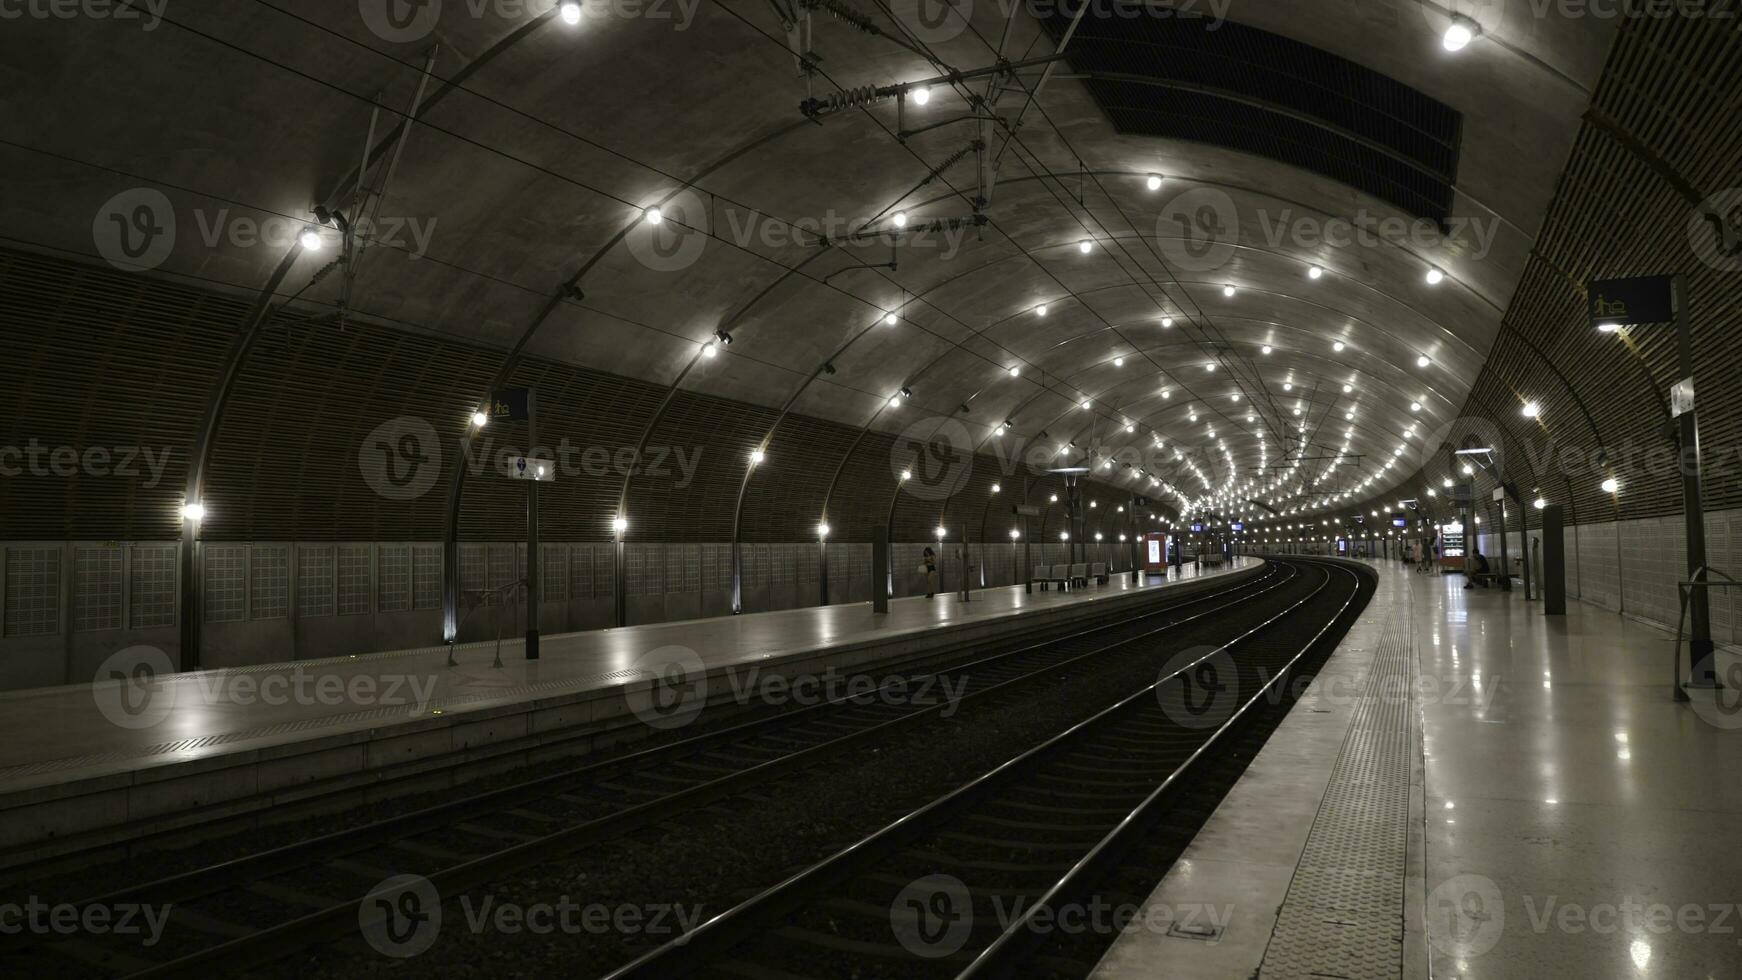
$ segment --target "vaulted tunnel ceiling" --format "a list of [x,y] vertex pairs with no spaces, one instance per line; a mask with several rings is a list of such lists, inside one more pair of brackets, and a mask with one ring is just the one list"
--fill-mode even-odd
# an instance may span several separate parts
[[[963,5],[939,27],[901,4],[855,7],[879,36],[817,10],[803,38],[819,69],[807,80],[770,5],[722,2],[693,7],[693,22],[588,13],[573,27],[549,9],[431,4],[402,30],[374,15],[388,0],[318,6],[246,1],[165,9],[163,22],[12,20],[1,39],[7,185],[0,207],[8,241],[19,247],[104,262],[106,208],[134,187],[161,191],[177,225],[173,248],[140,275],[219,290],[251,303],[289,251],[286,241],[254,242],[238,219],[301,229],[319,202],[346,209],[364,147],[374,138],[370,181],[387,186],[353,279],[328,266],[334,249],[298,256],[275,290],[288,315],[375,323],[737,402],[889,436],[927,417],[957,417],[981,450],[1037,439],[1137,465],[1105,474],[1112,485],[1142,490],[1141,468],[1201,506],[1254,495],[1284,509],[1321,499],[1286,494],[1256,468],[1295,456],[1360,455],[1320,489],[1386,491],[1408,468],[1382,469],[1409,427],[1444,424],[1464,405],[1523,271],[1616,28],[1595,20],[1498,23],[1491,43],[1451,56],[1438,45],[1446,12],[1413,0],[1236,4],[1231,21],[1037,19],[1020,6]],[[1050,55],[1063,40],[1064,61],[934,86],[929,100],[803,117],[799,101],[852,87],[897,84]],[[1371,242],[1340,246],[1320,239],[1341,220],[1377,227]],[[483,395],[482,385],[440,397],[456,417]],[[1379,223],[1421,216],[1441,233],[1423,237]],[[718,329],[734,339],[716,358],[702,353]],[[391,138],[411,105],[420,106],[404,141]]]

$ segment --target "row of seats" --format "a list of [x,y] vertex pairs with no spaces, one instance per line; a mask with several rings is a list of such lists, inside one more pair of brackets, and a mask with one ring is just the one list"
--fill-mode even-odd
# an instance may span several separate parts
[[1058,584],[1063,591],[1076,586],[1086,587],[1092,578],[1097,584],[1106,584],[1109,580],[1107,563],[1085,563],[1046,565],[1037,565],[1034,570],[1033,580],[1040,584],[1043,590],[1049,589],[1052,584]]

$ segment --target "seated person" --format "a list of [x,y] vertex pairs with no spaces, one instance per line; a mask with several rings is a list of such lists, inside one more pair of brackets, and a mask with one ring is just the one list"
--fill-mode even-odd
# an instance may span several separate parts
[[1485,586],[1488,580],[1494,577],[1489,563],[1485,556],[1478,550],[1473,550],[1470,560],[1474,562],[1474,567],[1465,588],[1471,588],[1480,583]]

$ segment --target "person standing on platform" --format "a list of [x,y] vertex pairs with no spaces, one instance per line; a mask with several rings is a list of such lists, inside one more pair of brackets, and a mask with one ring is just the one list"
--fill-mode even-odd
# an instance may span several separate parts
[[920,569],[925,575],[928,591],[925,598],[933,598],[938,590],[939,582],[936,552],[930,547],[925,547]]

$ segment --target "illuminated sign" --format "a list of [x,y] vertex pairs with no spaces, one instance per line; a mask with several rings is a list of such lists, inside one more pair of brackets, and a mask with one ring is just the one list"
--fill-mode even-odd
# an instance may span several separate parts
[[530,417],[529,390],[525,388],[514,388],[492,392],[486,416],[491,421],[511,421],[526,420]]
[[1675,318],[1675,303],[1672,276],[1653,276],[1593,281],[1588,287],[1590,321],[1594,326],[1603,324],[1630,325],[1673,322]]

